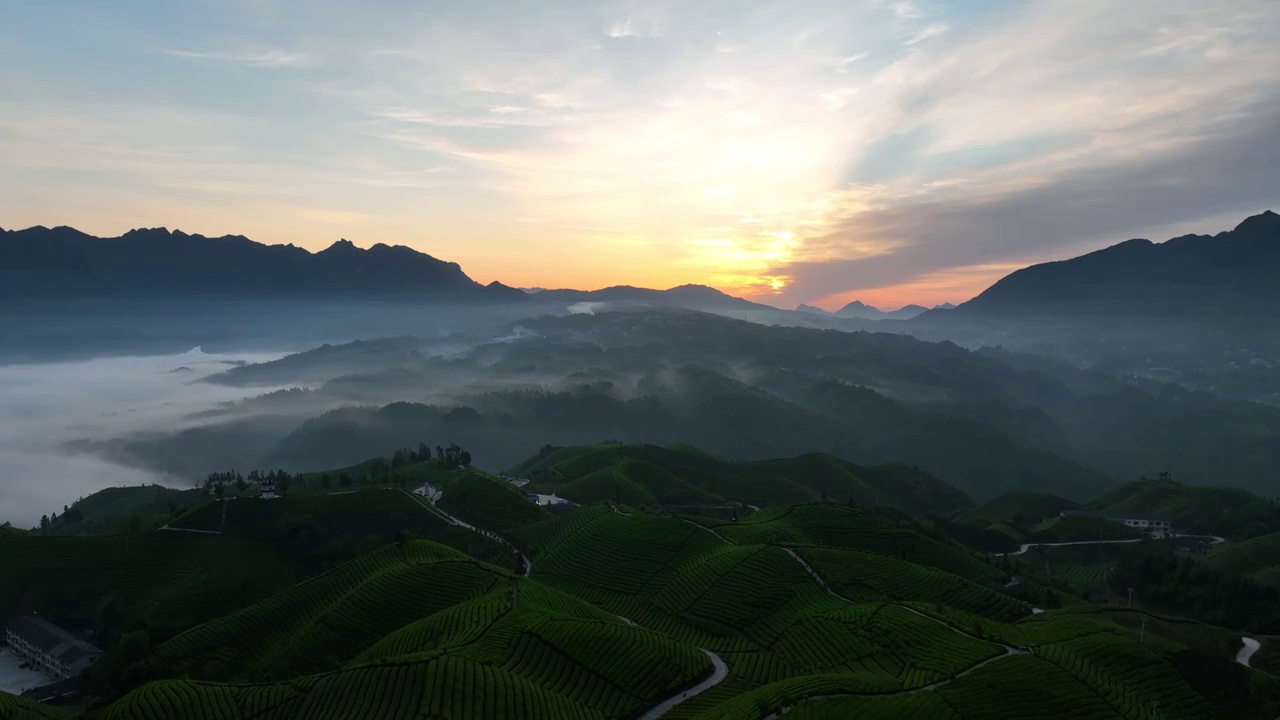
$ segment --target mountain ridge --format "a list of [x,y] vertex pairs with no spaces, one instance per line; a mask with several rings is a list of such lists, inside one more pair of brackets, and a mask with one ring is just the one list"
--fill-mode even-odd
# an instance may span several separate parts
[[[957,307],[953,317],[969,318],[1005,316],[1126,314],[1136,316],[1214,315],[1218,314],[1267,313],[1280,306],[1280,284],[1273,280],[1280,275],[1280,216],[1269,210],[1242,220],[1234,229],[1213,235],[1184,235],[1158,243],[1145,239],[1131,239],[1070,259],[1033,265],[1010,273],[973,299]],[[935,320],[940,314],[930,311],[922,319]]]
[[241,235],[205,236],[162,227],[133,229],[117,237],[97,237],[68,226],[36,226],[22,230],[0,231],[0,295],[26,299],[59,298],[198,297],[307,298],[333,296],[482,302],[521,302],[528,296],[499,282],[484,286],[469,278],[458,263],[442,260],[405,246],[377,243],[364,250],[344,238],[315,253],[293,245],[264,245]]

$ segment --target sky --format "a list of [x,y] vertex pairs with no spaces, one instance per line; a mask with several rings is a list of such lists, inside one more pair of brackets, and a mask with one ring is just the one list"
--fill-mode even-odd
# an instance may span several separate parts
[[524,287],[671,286],[696,282],[783,307],[805,302],[833,309],[855,298],[881,307],[963,301],[1019,266],[1076,255],[1127,239],[1218,232],[1280,203],[1280,6],[1273,0],[969,0],[950,2],[867,0],[702,0],[690,2],[335,0],[15,0],[0,11],[0,227],[71,225],[100,236],[157,226],[322,249],[341,237],[361,245],[402,244],[460,264],[474,279]]

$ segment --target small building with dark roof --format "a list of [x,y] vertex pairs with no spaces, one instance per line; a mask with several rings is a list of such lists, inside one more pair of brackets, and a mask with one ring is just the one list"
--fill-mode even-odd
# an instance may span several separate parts
[[101,650],[91,643],[75,636],[69,632],[38,616],[30,615],[13,618],[6,626],[6,641],[16,656],[52,678],[59,680],[77,677],[103,654]]

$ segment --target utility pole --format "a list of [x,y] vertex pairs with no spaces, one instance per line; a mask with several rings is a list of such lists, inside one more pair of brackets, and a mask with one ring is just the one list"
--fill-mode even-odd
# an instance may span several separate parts
[[1147,624],[1148,619],[1144,616],[1142,619],[1142,624],[1140,634],[1140,644],[1144,644],[1145,634],[1145,628]]

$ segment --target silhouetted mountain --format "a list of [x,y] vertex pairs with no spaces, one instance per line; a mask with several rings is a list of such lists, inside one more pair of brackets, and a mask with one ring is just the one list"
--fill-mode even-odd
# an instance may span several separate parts
[[539,301],[577,303],[581,302],[653,305],[684,308],[715,313],[750,311],[755,312],[780,313],[786,312],[773,307],[729,295],[711,287],[689,284],[663,290],[659,290],[626,286],[615,286],[593,291],[563,289],[542,291],[534,295]]
[[824,309],[806,304],[800,304],[795,309],[796,312],[802,312],[820,315],[826,315],[830,314]]
[[1156,244],[1144,239],[1135,239],[1069,260],[1032,266],[1008,275],[974,299],[958,307],[955,316],[1109,315],[1182,318],[1189,316],[1240,315],[1268,315],[1280,307],[1280,215],[1270,211],[1246,219],[1233,230],[1213,236],[1187,235]]
[[496,282],[484,287],[467,276],[457,263],[446,262],[407,247],[378,244],[363,250],[344,238],[317,254],[291,245],[263,245],[242,236],[207,237],[159,228],[133,230],[116,238],[98,238],[68,227],[47,228],[39,226],[19,231],[0,231],[0,297],[30,299],[162,297],[265,298],[336,298],[422,299],[457,302],[514,302],[528,299],[524,293]]
[[957,306],[949,302],[945,302],[936,306],[932,309],[939,310],[949,310],[953,309]]
[[887,312],[855,300],[834,313],[835,317],[848,318],[858,318],[872,320],[905,320],[913,318],[928,310],[924,307],[914,304],[905,306],[897,310]]

